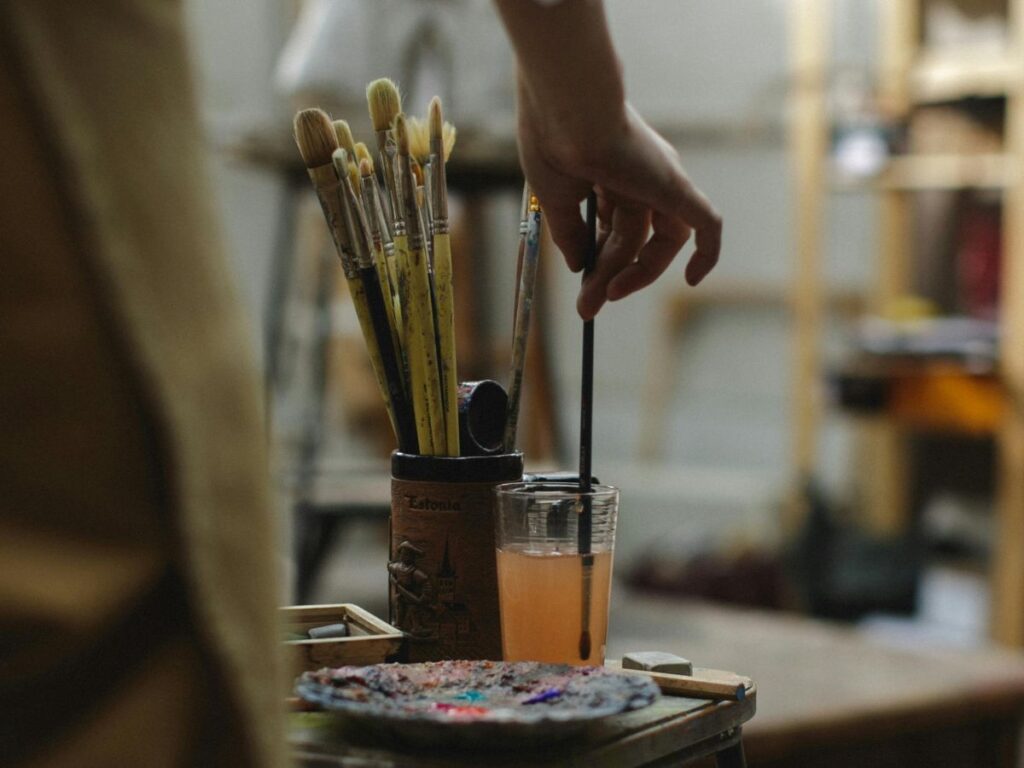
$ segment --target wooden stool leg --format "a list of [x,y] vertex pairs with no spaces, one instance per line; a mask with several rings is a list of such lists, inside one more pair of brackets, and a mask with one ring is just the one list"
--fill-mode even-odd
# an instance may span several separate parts
[[297,604],[308,604],[312,590],[324,561],[336,538],[340,520],[336,517],[317,514],[300,502],[294,511],[295,521],[295,565],[296,569],[295,588],[295,596]]
[[717,768],[746,768],[746,763],[742,740],[715,754]]

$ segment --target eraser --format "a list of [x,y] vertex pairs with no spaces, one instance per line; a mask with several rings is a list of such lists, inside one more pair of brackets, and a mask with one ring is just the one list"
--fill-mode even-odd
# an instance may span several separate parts
[[693,667],[690,661],[674,654],[654,651],[632,652],[624,655],[621,661],[621,668],[690,676],[693,672]]
[[332,624],[308,629],[308,635],[310,639],[320,639],[343,638],[349,636],[349,629],[347,624],[341,623]]

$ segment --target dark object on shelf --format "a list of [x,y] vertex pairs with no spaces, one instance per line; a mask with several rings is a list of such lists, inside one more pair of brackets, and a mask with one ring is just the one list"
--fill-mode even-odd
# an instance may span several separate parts
[[914,532],[899,538],[880,539],[840,522],[820,490],[811,482],[805,490],[808,513],[804,529],[794,552],[793,567],[795,578],[809,613],[814,616],[838,620],[854,621],[872,613],[912,614],[916,607],[918,587],[923,558],[923,546]]
[[461,382],[458,391],[458,410],[460,434],[460,441],[463,456],[479,456],[499,453],[502,448],[502,441],[509,400],[508,394],[500,384],[492,380]]
[[829,385],[834,402],[840,407],[855,413],[866,414],[874,414],[884,411],[889,402],[890,390],[890,382],[887,377],[857,370],[843,370],[829,376]]
[[787,607],[786,600],[787,590],[785,564],[775,552],[750,549],[735,552],[719,547],[669,558],[666,554],[652,554],[641,559],[626,576],[626,582],[631,588],[652,593],[761,608],[780,609]]

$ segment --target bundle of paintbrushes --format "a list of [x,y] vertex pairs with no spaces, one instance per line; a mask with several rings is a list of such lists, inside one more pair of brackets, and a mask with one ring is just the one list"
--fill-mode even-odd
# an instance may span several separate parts
[[445,165],[455,140],[455,129],[443,120],[440,100],[434,97],[425,121],[403,115],[398,88],[388,79],[371,82],[367,90],[370,115],[375,132],[376,153],[362,143],[356,143],[345,120],[334,121],[320,109],[300,110],[294,121],[295,137],[304,162],[317,193],[347,281],[370,359],[401,452],[439,456],[460,456],[458,389],[454,327],[453,286]]

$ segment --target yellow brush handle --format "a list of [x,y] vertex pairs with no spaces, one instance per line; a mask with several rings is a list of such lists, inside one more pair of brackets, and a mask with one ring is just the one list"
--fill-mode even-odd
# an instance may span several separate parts
[[[382,249],[378,248],[375,253],[375,265],[379,280],[389,327],[397,361],[401,366],[402,356],[402,350],[399,333],[399,320],[396,314],[391,282],[386,258]],[[408,389],[403,377],[402,385],[403,389],[407,394]]]
[[384,400],[387,412],[397,439],[399,433],[393,405],[389,396],[387,378],[385,374],[380,350],[377,343],[365,290],[362,282],[357,278],[346,278],[353,303],[379,389]]
[[401,307],[402,341],[408,362],[411,400],[413,407],[420,455],[435,455],[435,448],[431,426],[428,398],[426,351],[424,349],[423,337],[418,326],[417,314],[414,310],[412,267],[407,236],[396,234],[394,240],[398,270],[399,303]]
[[450,246],[450,236],[446,233],[434,235],[434,261],[439,341],[440,339],[443,403],[447,456],[460,456],[458,409],[458,386],[454,314],[452,260]]
[[404,305],[407,332],[415,335],[422,363],[423,387],[431,431],[432,455],[446,455],[446,439],[440,383],[440,379],[435,340],[435,329],[426,250],[409,248],[407,278],[409,286],[409,303]]
[[[405,355],[406,341],[404,335],[404,327],[402,317],[401,293],[399,288],[400,272],[397,242],[396,240],[391,253],[385,256],[387,270],[393,297],[393,308],[396,322],[395,326],[397,330],[400,346]],[[408,380],[406,384],[408,388]]]

